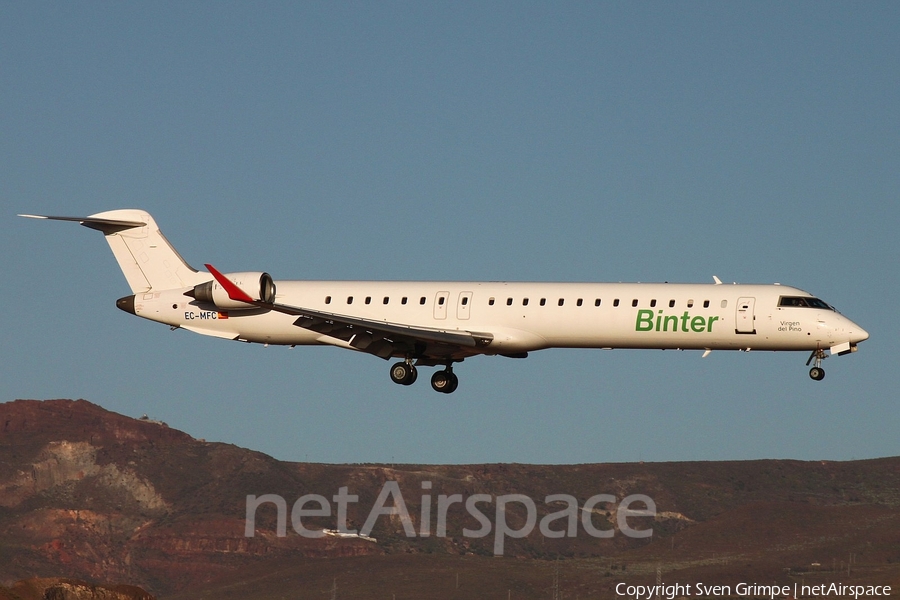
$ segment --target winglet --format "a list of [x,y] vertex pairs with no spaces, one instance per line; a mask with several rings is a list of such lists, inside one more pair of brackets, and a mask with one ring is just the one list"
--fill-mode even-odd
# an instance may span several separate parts
[[722,282],[717,276],[713,275],[713,279],[714,279],[716,285],[721,285],[722,283]]
[[248,295],[230,280],[211,265],[206,263],[205,266],[227,293],[230,299],[251,304],[254,304],[256,301]]

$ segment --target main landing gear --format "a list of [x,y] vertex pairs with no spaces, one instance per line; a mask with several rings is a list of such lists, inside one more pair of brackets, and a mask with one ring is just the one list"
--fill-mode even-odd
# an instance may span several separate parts
[[[436,391],[449,394],[453,392],[457,389],[459,382],[458,377],[452,372],[452,363],[448,363],[444,370],[436,371],[431,378],[431,382],[432,388]],[[396,363],[391,367],[390,376],[395,383],[403,385],[411,385],[417,380],[417,370],[410,359],[406,361]]]
[[407,362],[398,362],[391,367],[390,374],[392,381],[398,384],[405,385],[411,385],[417,380],[417,371],[414,365],[409,361]]
[[809,370],[809,375],[813,380],[820,381],[824,379],[825,375],[825,371],[821,366],[822,361],[827,357],[824,350],[820,349],[816,349],[811,354],[806,364],[808,366],[814,361],[814,366]]
[[459,382],[458,377],[453,373],[450,365],[448,365],[444,371],[436,371],[431,378],[431,382],[432,388],[436,391],[449,394],[453,392],[457,389]]

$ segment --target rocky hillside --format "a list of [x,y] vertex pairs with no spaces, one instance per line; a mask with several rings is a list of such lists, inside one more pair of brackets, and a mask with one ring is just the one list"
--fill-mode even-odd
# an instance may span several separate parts
[[[777,564],[777,573],[811,564],[832,566],[855,551],[857,559],[884,566],[900,564],[900,458],[845,462],[770,461],[576,465],[568,466],[492,465],[437,466],[329,465],[280,462],[266,455],[225,444],[203,442],[160,423],[118,415],[83,400],[18,401],[0,404],[0,585],[32,577],[63,577],[138,585],[158,596],[200,597],[199,591],[250,572],[261,581],[270,568],[303,567],[308,578],[327,571],[314,565],[335,565],[334,559],[356,557],[354,564],[401,564],[411,556],[488,557],[497,553],[499,517],[513,533],[527,526],[528,506],[515,498],[532,499],[536,513],[532,530],[526,537],[501,536],[503,556],[534,560],[565,558],[575,561],[601,561],[605,573],[621,560],[706,569],[738,560],[760,565]],[[632,493],[647,496],[656,504],[656,517],[628,517],[623,522],[650,537],[628,537],[621,526],[620,502]],[[399,495],[408,514],[376,514],[365,537],[335,533],[341,489],[358,500],[345,500],[347,530],[362,530],[375,507],[396,508]],[[245,535],[248,496],[284,499],[285,513],[279,516],[274,503],[263,502],[256,511],[252,537]],[[586,534],[583,512],[590,511],[588,525],[613,535],[601,538]],[[553,495],[566,495],[578,503],[570,521],[566,501]],[[331,517],[314,516],[322,501],[329,503]],[[438,498],[459,500],[443,508],[443,536]],[[572,525],[574,536],[552,537],[546,532],[564,532]],[[482,493],[473,511],[465,502]],[[499,496],[507,498],[506,511],[498,510]],[[300,536],[298,526],[319,538]],[[292,519],[291,508],[308,510]],[[597,494],[608,497],[585,506]],[[543,534],[540,522],[551,519]],[[308,503],[294,505],[305,494]]]
[[141,589],[133,586],[99,586],[76,580],[57,578],[36,578],[17,582],[10,588],[0,587],[0,600],[155,600],[153,596]]

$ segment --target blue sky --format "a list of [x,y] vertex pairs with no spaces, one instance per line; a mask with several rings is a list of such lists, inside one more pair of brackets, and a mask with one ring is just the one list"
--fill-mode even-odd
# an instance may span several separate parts
[[[16,3],[0,3],[0,237],[4,357],[0,364],[0,399],[81,397],[128,416],[147,414],[198,437],[254,448],[289,461],[447,463],[486,462],[556,463],[774,458],[845,459],[897,455],[899,423],[893,343],[898,334],[900,189],[900,7],[895,3],[563,3]],[[460,389],[450,397],[433,393],[426,379],[409,388],[391,384],[386,361],[330,348],[266,348],[197,336],[129,316],[114,307],[129,290],[101,235],[72,224],[28,222],[15,213],[78,215],[131,207],[147,209],[190,264],[212,263],[225,271],[266,270],[278,278],[604,281],[779,282],[804,288],[838,307],[872,334],[855,355],[827,360],[825,382],[809,380],[804,354],[632,351],[549,350],[519,361],[481,356],[459,365]]]

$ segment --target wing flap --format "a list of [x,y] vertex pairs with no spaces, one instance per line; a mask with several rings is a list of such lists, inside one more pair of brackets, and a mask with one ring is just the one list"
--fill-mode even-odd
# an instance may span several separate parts
[[275,311],[298,316],[295,325],[320,333],[347,340],[359,330],[366,331],[377,331],[386,338],[414,338],[418,340],[470,348],[487,347],[493,340],[493,335],[486,333],[425,328],[328,313],[277,304],[269,305]]
[[276,304],[271,309],[298,317],[293,325],[344,341],[356,349],[387,359],[393,356],[445,356],[478,354],[493,342],[493,334],[477,332],[433,329],[359,318]]

